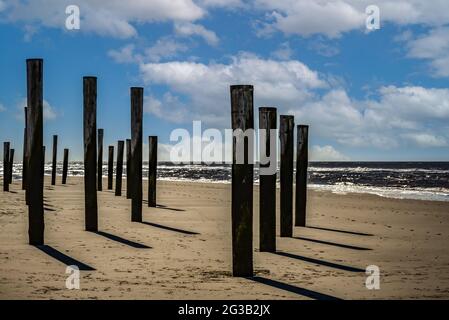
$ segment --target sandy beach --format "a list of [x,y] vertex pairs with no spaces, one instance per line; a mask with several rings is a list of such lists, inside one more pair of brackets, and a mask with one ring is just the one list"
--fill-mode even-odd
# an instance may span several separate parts
[[[327,297],[346,299],[408,299],[449,298],[449,202],[388,199],[373,195],[357,194],[344,195],[318,191],[309,191],[308,228],[294,228],[294,238],[277,238],[278,254],[258,252],[258,187],[254,188],[254,263],[257,277],[253,279],[233,278],[231,272],[230,184],[212,184],[162,181],[158,183],[158,208],[148,208],[145,202],[143,211],[144,223],[131,223],[130,218],[130,202],[125,196],[116,197],[112,191],[98,192],[100,235],[84,231],[84,198],[82,178],[69,177],[69,184],[63,187],[58,176],[58,185],[51,187],[47,176],[44,191],[45,203],[46,245],[95,269],[91,271],[81,271],[80,290],[68,290],[65,285],[66,277],[66,265],[27,243],[28,214],[19,180],[14,182],[9,193],[0,192],[0,299],[304,299]],[[380,290],[368,290],[365,286],[365,267],[376,264],[380,269]],[[146,182],[144,182],[144,200],[146,197]]]

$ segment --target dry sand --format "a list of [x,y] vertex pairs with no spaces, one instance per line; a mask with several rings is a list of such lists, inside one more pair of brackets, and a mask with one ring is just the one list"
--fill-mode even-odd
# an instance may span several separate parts
[[[27,208],[24,203],[24,193],[20,189],[20,182],[14,182],[9,193],[0,192],[0,298],[5,299],[308,299],[316,293],[344,299],[437,298],[449,298],[449,203],[390,199],[360,194],[338,195],[327,192],[310,192],[308,225],[370,234],[362,235],[308,228],[294,228],[294,238],[277,238],[278,254],[258,252],[258,191],[255,187],[254,227],[255,269],[258,276],[273,282],[263,283],[248,279],[231,277],[230,202],[230,184],[163,182],[158,183],[158,202],[166,208],[149,208],[144,205],[143,216],[145,221],[156,225],[130,223],[130,201],[123,197],[115,197],[112,191],[99,192],[99,225],[101,231],[151,247],[147,249],[136,248],[94,233],[84,231],[84,203],[82,179],[70,177],[68,186],[61,186],[58,176],[58,186],[50,187],[47,178],[45,189],[46,244],[59,251],[96,269],[96,271],[81,271],[81,290],[66,290],[66,266],[38,249],[27,244]],[[369,265],[377,265],[381,269],[380,290],[368,290],[365,286],[366,273],[340,269],[349,266],[363,270]],[[336,246],[335,244],[351,245],[358,248]],[[297,237],[329,242],[319,243]],[[186,234],[181,230],[195,232],[199,234]]]

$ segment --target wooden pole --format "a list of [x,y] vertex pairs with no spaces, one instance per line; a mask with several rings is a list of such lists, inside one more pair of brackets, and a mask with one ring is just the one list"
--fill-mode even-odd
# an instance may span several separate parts
[[28,145],[27,192],[29,199],[28,213],[29,219],[29,244],[34,245],[44,245],[44,227],[43,188],[43,177],[42,173],[43,163],[43,72],[43,59],[27,59],[27,91]]
[[131,191],[132,210],[131,215],[131,221],[136,222],[142,222],[142,154],[143,132],[143,88],[137,87],[131,87],[131,146],[130,177],[132,178]]
[[113,177],[114,153],[114,146],[109,146],[108,153],[108,190],[112,190],[113,188]]
[[8,175],[9,173],[8,183],[11,184],[13,179],[14,159],[14,157],[15,149],[10,149],[10,153],[9,166]]
[[156,207],[157,203],[156,202],[156,197],[157,165],[157,160],[158,136],[149,136],[149,155],[148,178],[148,207]]
[[98,168],[97,169],[97,185],[98,191],[102,191],[102,185],[103,165],[103,143],[104,129],[98,129],[98,159],[97,164]]
[[[249,148],[253,148],[241,134],[233,138],[232,188],[232,240],[233,276],[245,277],[249,277],[253,276],[253,228],[252,224],[253,220],[253,169],[254,165]],[[230,86],[231,104],[232,130],[239,129],[245,131],[249,129],[254,129],[253,96],[253,86],[249,85]],[[244,160],[242,164],[238,164],[236,160],[238,158],[236,146],[241,140],[245,140],[244,145]]]
[[53,147],[52,166],[52,172],[51,185],[55,185],[56,184],[56,180],[57,162],[57,145],[58,137],[57,135],[53,135]]
[[117,196],[121,196],[122,184],[123,163],[124,147],[124,141],[118,141],[117,153],[116,170],[116,178],[115,195]]
[[294,116],[282,115],[280,117],[280,164],[280,237],[293,237],[293,161],[294,139]]
[[43,183],[45,183],[45,160],[46,152],[46,148],[44,145],[42,148],[42,165],[41,169],[42,175]]
[[5,192],[9,191],[9,162],[10,154],[9,156],[10,150],[10,142],[4,142],[3,161],[3,191]]
[[307,179],[308,157],[308,125],[297,125],[297,150],[296,173],[296,188],[295,211],[295,226],[299,226],[306,227],[306,212],[307,190]]
[[69,149],[64,149],[63,167],[62,184],[66,185],[65,184],[67,183],[68,167]]
[[[261,152],[259,160],[264,158],[262,157],[271,157],[274,152],[274,163],[268,162],[270,163],[260,164],[260,182],[259,205],[260,216],[259,223],[260,252],[276,252],[276,180],[277,158],[277,144],[271,145],[272,130],[277,129],[277,112],[276,108],[259,108],[259,128],[266,131],[265,140],[260,139],[260,145],[265,144],[265,155]],[[270,165],[274,167],[274,174],[263,174],[262,169],[270,167]],[[277,142],[277,137],[273,140]]]
[[131,139],[126,139],[126,185],[126,195],[127,199],[131,199],[131,182],[132,180],[130,175],[131,159]]
[[97,189],[97,139],[96,135],[97,131],[96,124],[96,110],[97,88],[97,77],[83,77],[84,109],[84,178],[85,200],[85,225],[86,231],[98,232],[98,220]]
[[26,186],[27,168],[27,121],[27,107],[24,108],[25,122],[24,134],[23,145],[23,150],[22,169],[22,190],[26,190]]

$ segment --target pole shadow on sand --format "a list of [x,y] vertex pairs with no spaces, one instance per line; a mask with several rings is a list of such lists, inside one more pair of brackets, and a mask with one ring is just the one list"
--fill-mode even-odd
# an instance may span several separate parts
[[93,232],[93,233],[104,237],[110,240],[112,240],[131,247],[139,249],[150,249],[152,248],[143,244],[132,241],[106,232],[100,231],[95,231],[97,232]]
[[311,242],[338,247],[355,250],[362,251],[368,251],[373,249],[361,247],[344,244],[326,241],[322,240],[314,239],[303,237],[292,237],[292,239],[296,239]]
[[[156,208],[161,209],[173,211],[184,212],[187,210],[177,208],[173,208],[169,207],[166,206],[161,204],[157,204],[156,207]],[[143,203],[148,203],[148,201],[147,200],[143,200]]]
[[279,252],[273,252],[273,254],[298,260],[310,263],[324,266],[328,267],[345,271],[354,272],[358,272],[365,273],[365,270],[363,269],[358,268],[344,265],[331,262],[314,258],[307,257],[289,253],[283,252],[277,251]]
[[36,245],[35,247],[49,256],[68,266],[72,266],[74,265],[78,267],[80,271],[95,271],[95,269],[94,268],[79,261],[63,253],[48,245]]
[[150,222],[142,221],[141,224],[143,224],[154,227],[170,231],[181,233],[189,235],[198,235],[199,233],[191,231],[184,230],[172,227],[162,225]]
[[306,228],[320,230],[342,233],[355,235],[364,236],[375,236],[372,234],[370,234],[358,232],[344,230],[334,229],[322,227],[312,226],[306,226]]
[[281,282],[263,277],[256,276],[254,277],[247,277],[246,279],[260,283],[266,285],[279,289],[300,295],[313,299],[318,300],[342,300],[336,297],[324,294],[318,292],[303,288],[295,286]]

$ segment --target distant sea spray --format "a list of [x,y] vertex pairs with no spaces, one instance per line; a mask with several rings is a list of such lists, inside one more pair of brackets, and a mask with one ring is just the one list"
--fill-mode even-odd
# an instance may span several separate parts
[[[311,162],[309,166],[309,187],[318,190],[326,190],[337,193],[367,193],[392,198],[449,201],[449,162]],[[231,166],[227,164],[184,164],[158,163],[158,180],[189,181],[215,183],[231,183]],[[84,172],[83,162],[70,162],[68,176],[82,176]],[[13,179],[21,179],[22,163],[14,164]],[[45,170],[46,175],[51,175],[51,163],[46,163]],[[62,161],[57,166],[57,174],[62,175]],[[255,165],[255,184],[259,181],[258,169]],[[144,180],[147,173],[147,163],[144,162],[143,172]],[[103,167],[103,175],[107,176],[107,163]],[[0,163],[0,173],[3,173],[2,163]],[[279,171],[277,176],[279,184]]]

